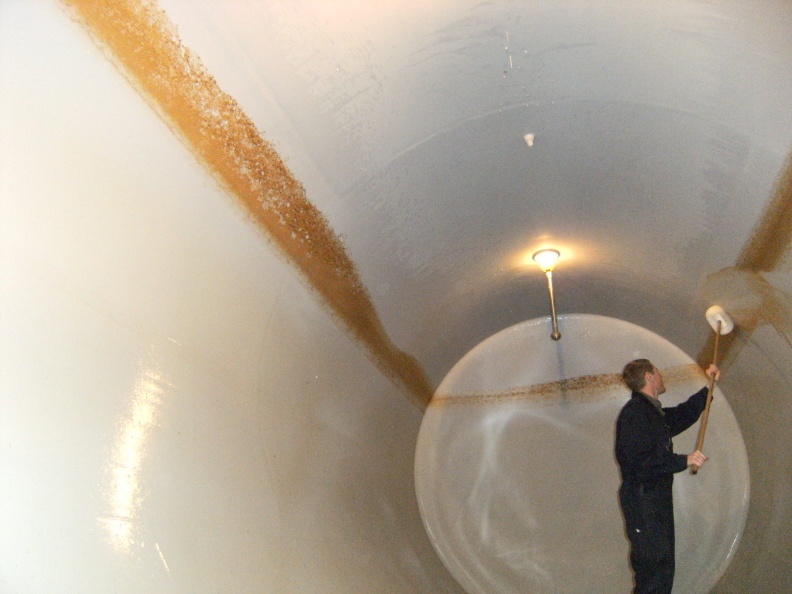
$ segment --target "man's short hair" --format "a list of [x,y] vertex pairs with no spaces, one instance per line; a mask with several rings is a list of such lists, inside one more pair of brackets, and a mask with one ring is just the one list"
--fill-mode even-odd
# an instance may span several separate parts
[[648,359],[637,359],[626,364],[623,370],[622,375],[623,380],[627,387],[636,392],[640,391],[646,384],[645,374],[654,372],[656,368]]

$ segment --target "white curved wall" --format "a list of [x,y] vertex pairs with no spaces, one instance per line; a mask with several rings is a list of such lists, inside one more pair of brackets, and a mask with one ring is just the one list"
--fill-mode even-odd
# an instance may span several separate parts
[[[779,2],[495,2],[381,3],[162,0],[160,4],[186,44],[275,146],[349,251],[390,338],[418,360],[435,386],[467,349],[507,326],[546,314],[547,300],[542,275],[514,263],[538,244],[553,243],[564,252],[555,278],[560,310],[606,315],[635,322],[697,357],[710,333],[702,314],[711,301],[732,298],[734,284],[703,296],[708,276],[736,265],[753,239],[782,253],[772,264],[747,270],[767,291],[748,317],[740,318],[722,382],[745,439],[754,488],[744,537],[716,592],[792,591],[785,555],[792,545],[791,389],[788,151],[792,145],[792,7]],[[378,360],[349,334],[231,196],[224,192],[61,4],[53,0],[1,0],[0,13],[0,190],[2,194],[0,353],[0,589],[4,592],[304,592],[460,592],[424,535],[413,490],[412,463],[421,412],[381,374]],[[530,151],[522,138],[527,132],[537,133]],[[763,237],[760,222],[780,223]]]
[[304,592],[458,592],[424,537],[412,488],[414,441],[422,414],[383,377],[228,196],[215,183],[55,3],[10,2],[2,5],[2,352],[0,378],[0,442],[2,450],[0,505],[0,590],[5,593]]

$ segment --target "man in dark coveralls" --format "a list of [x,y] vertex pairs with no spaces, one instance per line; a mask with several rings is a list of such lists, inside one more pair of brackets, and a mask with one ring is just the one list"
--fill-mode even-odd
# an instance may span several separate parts
[[[675,543],[672,492],[673,474],[684,470],[691,465],[702,466],[708,458],[699,451],[686,455],[673,453],[672,438],[695,423],[705,408],[707,395],[706,387],[690,397],[687,401],[675,407],[663,408],[658,397],[665,392],[662,376],[654,365],[647,359],[637,359],[627,364],[623,371],[623,381],[632,391],[631,397],[621,411],[617,421],[615,446],[616,458],[620,468],[622,479],[619,495],[627,532],[631,544],[630,561],[634,574],[635,594],[669,594],[672,589],[675,567]],[[712,364],[706,372],[710,378],[718,379],[719,369]]]

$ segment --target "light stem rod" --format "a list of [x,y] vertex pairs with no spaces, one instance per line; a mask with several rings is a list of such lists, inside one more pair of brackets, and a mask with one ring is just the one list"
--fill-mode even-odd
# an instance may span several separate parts
[[551,338],[554,340],[560,340],[561,336],[560,332],[558,330],[558,325],[555,304],[552,277],[552,271],[548,270],[546,274],[548,282],[548,286],[551,310],[552,328]]

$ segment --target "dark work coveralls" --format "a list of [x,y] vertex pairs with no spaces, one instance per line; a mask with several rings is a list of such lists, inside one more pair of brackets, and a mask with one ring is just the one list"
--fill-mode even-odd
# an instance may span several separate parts
[[620,501],[631,546],[630,561],[634,572],[635,594],[657,593],[667,594],[671,592],[675,568],[675,542],[672,492],[673,474],[687,469],[687,456],[674,453],[671,439],[695,423],[705,408],[707,392],[706,386],[679,406],[660,409],[648,395],[634,391],[617,419],[615,451],[622,477],[622,484],[619,491]]

